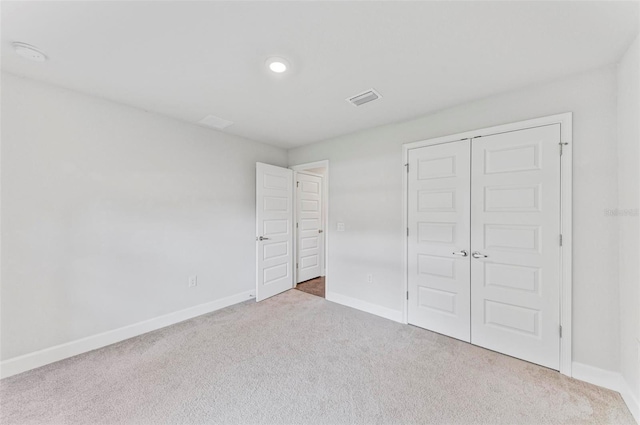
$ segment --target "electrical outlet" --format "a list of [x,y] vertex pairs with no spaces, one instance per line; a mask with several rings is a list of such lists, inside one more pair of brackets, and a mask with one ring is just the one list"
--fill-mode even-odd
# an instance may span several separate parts
[[197,282],[197,277],[195,274],[194,276],[190,276],[188,282],[188,287],[196,287],[198,283]]
[[373,283],[373,275],[371,274],[367,274],[367,283]]

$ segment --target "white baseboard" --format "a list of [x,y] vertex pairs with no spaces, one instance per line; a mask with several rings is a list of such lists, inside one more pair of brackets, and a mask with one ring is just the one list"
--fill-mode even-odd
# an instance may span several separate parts
[[640,405],[631,388],[620,373],[605,370],[577,362],[572,362],[572,377],[576,379],[580,380],[609,389],[614,391],[619,392],[635,419],[638,424],[640,424]]
[[5,378],[58,361],[93,350],[171,325],[245,301],[254,297],[254,291],[246,291],[231,296],[185,309],[123,327],[44,349],[0,362],[0,378]]
[[403,315],[401,311],[391,309],[350,297],[332,292],[326,292],[326,298],[327,300],[379,316],[398,322],[403,323]]
[[572,362],[572,377],[576,379],[619,392],[620,382],[621,377],[620,373],[605,370],[581,363],[576,362]]
[[640,402],[637,397],[633,392],[626,380],[624,380],[621,375],[621,388],[619,392],[635,419],[638,424],[640,424]]

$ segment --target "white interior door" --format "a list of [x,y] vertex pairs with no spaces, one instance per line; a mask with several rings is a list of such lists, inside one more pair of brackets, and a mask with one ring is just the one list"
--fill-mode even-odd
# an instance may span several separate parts
[[472,143],[471,272],[471,343],[555,369],[559,369],[560,281],[560,124],[541,127],[476,138]]
[[469,247],[470,201],[470,140],[465,140],[409,150],[408,198],[408,321],[412,324],[469,342],[470,338],[470,258],[468,254]]
[[299,172],[297,176],[297,245],[297,283],[321,276],[322,272],[323,235],[322,222],[322,177]]
[[257,253],[256,300],[260,301],[292,288],[293,282],[293,171],[288,169],[256,162],[256,237]]

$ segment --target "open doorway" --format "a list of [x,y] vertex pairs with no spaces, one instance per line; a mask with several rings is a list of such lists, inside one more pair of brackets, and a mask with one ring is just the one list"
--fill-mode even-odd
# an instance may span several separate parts
[[327,268],[328,190],[328,160],[290,167],[294,172],[295,185],[294,190],[294,216],[295,226],[294,231],[295,285],[295,289],[324,298],[327,292]]

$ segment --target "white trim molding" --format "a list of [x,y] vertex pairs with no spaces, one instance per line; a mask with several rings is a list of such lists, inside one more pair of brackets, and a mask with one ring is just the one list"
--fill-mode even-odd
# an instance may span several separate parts
[[629,409],[638,424],[640,424],[640,401],[635,397],[631,388],[620,373],[609,371],[588,365],[577,362],[572,363],[573,378],[615,391],[619,393]]
[[619,391],[621,377],[620,373],[610,371],[574,361],[572,367],[573,373],[572,377],[576,379],[609,389],[616,391]]
[[560,372],[565,375],[572,376],[572,251],[572,154],[573,150],[572,127],[572,112],[565,113],[465,132],[404,144],[402,156],[403,207],[404,271],[404,284],[402,322],[408,324],[408,302],[405,295],[408,291],[408,239],[405,232],[408,227],[408,213],[407,209],[408,185],[406,167],[409,157],[409,151],[413,149],[479,137],[555,124],[560,124],[561,162],[561,196],[560,217],[562,241],[560,260],[561,265],[560,288],[560,324],[562,328],[562,336],[560,340]]
[[625,379],[624,379],[621,374],[620,379],[621,382],[619,392],[627,406],[628,407],[637,423],[640,424],[640,401],[634,394],[631,388]]
[[0,378],[5,378],[52,363],[109,345],[156,330],[208,313],[254,298],[256,293],[252,290],[243,292],[217,300],[191,307],[147,320],[112,330],[16,357],[0,362]]
[[329,301],[369,313],[397,322],[404,323],[403,318],[402,311],[390,309],[379,305],[367,302],[354,298],[333,292],[326,292],[326,299]]

